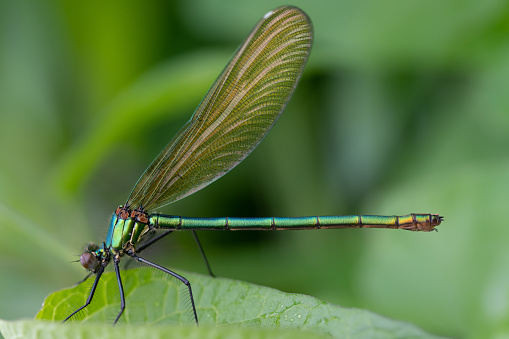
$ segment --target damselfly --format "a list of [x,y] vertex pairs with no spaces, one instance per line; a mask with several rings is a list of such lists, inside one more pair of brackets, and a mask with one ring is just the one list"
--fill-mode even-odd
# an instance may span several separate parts
[[[260,20],[215,82],[191,118],[156,158],[140,178],[125,203],[118,207],[112,217],[106,239],[101,245],[89,244],[80,258],[82,266],[96,275],[87,302],[66,318],[64,322],[88,306],[91,302],[102,274],[109,263],[113,262],[120,293],[120,310],[115,320],[117,323],[125,308],[125,300],[119,265],[121,258],[126,255],[142,263],[162,271],[176,278],[187,287],[196,323],[198,319],[190,282],[179,274],[139,256],[141,251],[173,231],[192,230],[203,255],[203,251],[194,230],[278,230],[334,228],[375,228],[404,229],[416,231],[431,231],[443,220],[438,214],[411,214],[403,216],[374,216],[368,215],[334,216],[243,218],[201,218],[174,216],[151,213],[155,209],[183,198],[201,189],[225,174],[245,158],[261,141],[276,122],[294,91],[308,58],[312,43],[312,26],[308,16],[296,7],[284,6],[269,12]],[[154,237],[156,230],[164,232]]]

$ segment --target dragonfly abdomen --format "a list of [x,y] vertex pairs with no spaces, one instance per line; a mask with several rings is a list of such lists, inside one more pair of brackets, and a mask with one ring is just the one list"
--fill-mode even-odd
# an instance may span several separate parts
[[155,229],[194,230],[286,230],[309,229],[334,228],[382,228],[403,229],[415,231],[432,231],[441,223],[442,219],[439,215],[433,214],[416,214],[412,213],[404,216],[351,215],[349,216],[321,216],[299,217],[274,217],[252,218],[235,218],[231,217],[211,218],[204,218],[173,216],[157,214],[150,215],[149,222]]

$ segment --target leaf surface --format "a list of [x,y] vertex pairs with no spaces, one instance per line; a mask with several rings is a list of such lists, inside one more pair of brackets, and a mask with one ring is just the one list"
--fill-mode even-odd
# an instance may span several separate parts
[[[244,282],[221,278],[213,278],[191,273],[183,274],[191,281],[200,323],[200,327],[194,328],[189,298],[182,283],[150,269],[142,268],[122,271],[127,306],[118,326],[106,328],[106,332],[120,328],[141,326],[146,329],[146,324],[158,334],[162,327],[171,328],[170,332],[177,333],[182,337],[186,333],[201,334],[204,328],[224,328],[224,334],[233,332],[239,334],[251,333],[255,338],[261,329],[270,329],[277,330],[276,335],[280,336],[282,330],[297,330],[338,338],[437,338],[410,324],[385,318],[369,311],[337,306],[306,295],[286,293],[273,289]],[[107,322],[112,323],[120,307],[117,285],[114,273],[105,273],[102,279],[93,301],[88,310],[77,315],[79,319],[73,319],[72,328],[92,328],[86,323],[95,322]],[[61,321],[75,309],[85,302],[92,279],[73,288],[58,291],[48,296],[36,318],[42,320]],[[27,324],[3,322],[0,327],[8,339],[10,331],[27,331],[31,327]],[[53,328],[54,324],[47,323],[55,331],[69,332],[68,324]]]

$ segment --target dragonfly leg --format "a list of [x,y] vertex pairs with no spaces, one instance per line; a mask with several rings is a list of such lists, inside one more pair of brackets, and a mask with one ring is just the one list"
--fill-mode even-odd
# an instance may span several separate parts
[[[167,231],[151,239],[145,243],[140,246],[136,248],[136,252],[139,253],[156,242],[169,234],[173,232],[173,230],[167,230]],[[196,230],[192,230],[192,233],[199,249],[202,256],[205,262],[208,272],[210,276],[215,277],[214,273],[212,271],[209,263],[202,246],[195,231]]]
[[196,324],[198,325],[198,319],[194,300],[193,296],[190,282],[185,278],[174,272],[164,267],[159,265],[140,257],[135,254],[131,253],[127,254],[139,262],[146,264],[152,267],[160,270],[176,278],[182,282],[182,283],[188,287],[192,307]]
[[[139,253],[153,244],[159,240],[173,232],[173,230],[168,230],[163,233],[162,233],[151,239],[150,239],[141,245],[136,248],[136,252]],[[128,260],[124,266],[124,269],[128,269],[132,262],[130,259],[129,262]]]
[[216,277],[215,276],[212,271],[206,256],[202,246],[199,240],[195,230],[192,230],[192,233],[199,249],[205,262],[207,268],[210,276],[212,277]]
[[63,323],[70,319],[73,316],[85,308],[91,303],[99,281],[104,271],[104,267],[100,266],[97,273],[88,298],[85,304],[79,308],[63,320],[62,324]]
[[122,283],[121,278],[119,266],[119,259],[115,258],[114,263],[115,272],[117,279],[120,294],[120,298],[121,304],[120,311],[116,318],[114,322],[114,326],[115,325],[123,313],[125,308],[125,297]]

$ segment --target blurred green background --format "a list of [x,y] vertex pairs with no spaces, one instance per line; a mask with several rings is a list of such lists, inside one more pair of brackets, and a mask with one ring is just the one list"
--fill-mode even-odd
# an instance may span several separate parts
[[[509,186],[509,4],[505,1],[454,1],[432,0],[310,1],[292,1],[310,15],[315,28],[314,46],[304,76],[285,113],[262,144],[240,165],[224,178],[182,201],[163,208],[158,212],[190,216],[302,216],[306,215],[439,213],[446,217],[438,232],[429,234],[386,230],[335,230],[278,232],[201,232],[200,237],[216,274],[293,292],[306,293],[343,306],[358,307],[416,324],[434,334],[470,338],[509,336],[509,224],[506,217]],[[0,0],[0,306],[0,319],[32,318],[48,293],[77,283],[86,274],[76,260],[87,242],[104,240],[110,215],[125,200],[138,177],[190,115],[242,40],[265,12],[289,1],[23,1]],[[147,257],[176,269],[207,273],[190,233],[180,233],[148,252]]]

